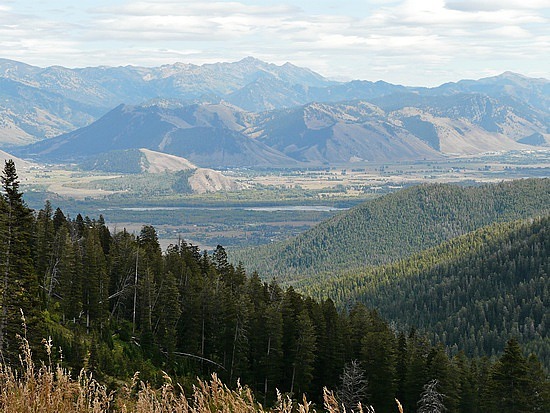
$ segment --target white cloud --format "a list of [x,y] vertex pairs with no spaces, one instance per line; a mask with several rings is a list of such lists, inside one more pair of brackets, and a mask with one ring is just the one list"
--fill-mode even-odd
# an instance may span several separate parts
[[547,0],[485,0],[481,1],[477,0],[450,0],[446,2],[446,7],[450,9],[469,12],[488,11],[496,11],[506,9],[536,9],[541,10],[549,7]]
[[[271,62],[287,62],[305,66],[331,77],[379,79],[407,84],[430,84],[457,79],[479,68],[480,72],[512,70],[522,72],[550,73],[550,65],[544,57],[548,51],[550,19],[546,1],[532,0],[463,0],[429,0],[423,1],[403,0],[347,1],[319,0],[315,2],[301,1],[240,1],[122,0],[82,0],[78,4],[67,0],[19,0],[0,6],[0,48],[6,55],[33,64],[60,64],[68,66],[101,65],[154,65],[186,61],[198,64],[208,62],[237,60],[249,54]],[[64,12],[52,12],[57,7]]]

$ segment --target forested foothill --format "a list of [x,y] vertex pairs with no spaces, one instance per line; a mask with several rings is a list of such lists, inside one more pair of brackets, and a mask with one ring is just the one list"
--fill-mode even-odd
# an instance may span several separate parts
[[524,179],[474,186],[460,186],[448,184],[426,184],[413,186],[364,203],[319,224],[296,237],[271,245],[264,245],[241,252],[231,253],[232,258],[243,262],[247,269],[257,271],[266,278],[274,277],[286,281],[307,280],[333,276],[335,272],[352,269],[360,269],[367,265],[377,265],[386,264],[438,245],[447,240],[496,222],[504,222],[546,214],[550,211],[550,178],[537,179]]
[[396,323],[401,327],[414,326],[428,332],[434,342],[443,342],[454,353],[460,350],[475,356],[500,354],[510,336],[516,337],[526,349],[537,354],[546,369],[550,368],[550,348],[547,335],[548,316],[548,282],[550,247],[550,214],[542,217],[491,225],[451,240],[396,263],[347,273],[319,283],[305,284],[303,289],[308,295],[322,299],[331,297],[339,308],[349,307],[358,302],[379,310],[383,317]]
[[[0,199],[0,349],[2,357],[0,407],[10,406],[6,389],[18,389],[10,369],[23,368],[25,374],[35,377],[27,362],[20,363],[20,335],[27,338],[36,360],[67,367],[81,386],[90,384],[79,375],[80,370],[92,375],[109,390],[126,391],[131,399],[131,379],[138,370],[141,379],[156,387],[171,379],[170,392],[180,387],[189,395],[198,377],[207,381],[214,372],[227,385],[247,400],[234,411],[260,411],[259,403],[281,410],[287,395],[301,401],[303,393],[319,407],[323,405],[323,387],[334,390],[333,403],[353,410],[358,401],[380,413],[396,411],[396,397],[406,412],[425,411],[435,399],[449,412],[533,412],[550,410],[550,387],[544,368],[534,353],[530,355],[519,344],[526,329],[540,335],[540,346],[549,345],[544,323],[548,316],[548,217],[486,229],[487,247],[474,244],[484,234],[474,233],[469,247],[465,238],[455,241],[460,255],[451,263],[437,257],[435,249],[424,256],[441,267],[436,273],[449,277],[449,288],[453,288],[454,277],[468,277],[479,283],[472,273],[477,267],[490,278],[515,276],[518,268],[538,272],[537,278],[526,275],[516,296],[523,302],[531,299],[534,290],[541,300],[525,306],[533,323],[509,326],[513,319],[503,318],[506,327],[498,331],[506,343],[501,353],[470,355],[465,342],[449,347],[441,331],[422,324],[422,318],[412,319],[406,330],[381,314],[389,309],[356,303],[343,310],[330,298],[314,299],[273,282],[264,282],[257,273],[247,274],[242,265],[231,264],[222,245],[208,253],[182,240],[162,253],[154,226],[144,226],[137,236],[123,230],[112,234],[102,218],[70,217],[47,202],[41,210],[34,212],[25,205],[13,161],[6,161],[2,174],[2,195]],[[426,276],[403,270],[403,286],[419,277],[419,301],[427,295],[444,293],[439,284],[433,284],[433,293],[422,278],[432,277],[430,264],[425,262]],[[488,315],[502,311],[516,312],[505,303],[484,301],[484,295],[478,296],[479,305]],[[199,393],[225,395],[222,385],[214,380],[211,388],[202,381],[193,397],[215,403]],[[506,280],[483,284],[480,294],[496,285],[494,295],[509,294]],[[403,312],[424,312],[423,306],[403,299]],[[144,386],[140,395],[167,397],[166,386],[156,393]],[[468,329],[485,331],[482,316],[472,319]],[[105,406],[88,401],[89,411],[108,411]],[[441,247],[443,256],[451,254],[452,246]],[[42,368],[35,383],[48,376]],[[238,387],[238,383],[248,387],[251,396]],[[67,377],[60,373],[56,377],[60,384]],[[447,294],[464,294],[458,288]],[[277,389],[284,395],[277,403]],[[211,412],[222,406],[210,404]],[[423,331],[413,328],[418,321]],[[374,287],[384,286],[385,279]]]

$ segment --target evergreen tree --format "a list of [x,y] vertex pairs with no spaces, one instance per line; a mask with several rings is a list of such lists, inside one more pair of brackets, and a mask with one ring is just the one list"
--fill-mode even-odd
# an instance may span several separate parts
[[534,354],[530,354],[527,360],[528,376],[530,384],[529,399],[531,406],[531,411],[536,412],[546,412],[550,411],[550,382],[545,374],[541,364]]
[[58,206],[55,211],[53,216],[53,220],[54,230],[55,231],[57,232],[62,226],[66,225],[67,221],[67,220],[61,209]]
[[110,306],[111,318],[121,321],[124,320],[133,321],[133,301],[135,289],[134,285],[135,283],[136,273],[139,269],[139,261],[137,243],[133,235],[124,230],[113,235],[110,245],[109,268],[109,286]]
[[362,341],[362,356],[361,360],[366,371],[370,389],[371,397],[369,401],[377,412],[390,412],[394,407],[394,400],[396,388],[396,379],[395,375],[396,363],[396,341],[395,336],[387,324],[379,315],[376,311],[371,311],[369,315],[369,322],[364,328],[366,331]]
[[414,411],[422,391],[425,383],[429,380],[428,367],[428,358],[431,347],[428,339],[424,336],[418,334],[416,330],[412,328],[409,333],[406,345],[407,353],[405,357],[406,368],[405,369],[405,376],[400,378],[403,384],[403,394],[400,396],[406,411]]
[[52,294],[54,286],[56,282],[54,273],[56,262],[56,258],[54,254],[55,232],[52,216],[52,209],[50,201],[46,201],[44,208],[39,211],[37,215],[34,233],[35,233],[34,260],[34,266],[40,281],[44,298],[44,302],[48,302]]
[[173,273],[169,272],[164,276],[158,292],[158,303],[155,308],[154,315],[155,320],[153,332],[162,351],[166,353],[168,360],[172,360],[173,354],[176,348],[177,338],[177,324],[181,315],[181,308],[179,302],[180,295],[178,290],[177,281]]
[[[267,293],[266,304],[263,311],[257,314],[258,317],[251,338],[256,345],[251,346],[251,350],[254,354],[251,358],[255,372],[256,381],[258,388],[264,395],[264,404],[275,399],[275,389],[279,387],[282,381],[283,371],[283,318],[280,309],[281,303],[277,298],[271,299]],[[263,291],[267,292],[267,288]]]
[[407,375],[408,367],[408,357],[407,338],[404,332],[400,332],[398,336],[397,342],[396,363],[396,374],[397,378],[396,389],[396,398],[401,401],[404,401],[405,387],[405,379]]
[[83,267],[82,284],[83,294],[83,307],[86,317],[86,326],[88,331],[93,326],[99,330],[101,330],[108,317],[108,295],[109,282],[106,265],[105,257],[97,229],[92,227],[86,231],[86,237],[84,246]]
[[475,388],[476,381],[472,373],[473,368],[471,367],[470,362],[462,351],[453,358],[453,363],[457,372],[458,410],[460,413],[476,413],[478,410],[478,401],[479,395]]
[[21,311],[25,314],[31,344],[35,346],[39,343],[42,337],[40,318],[39,282],[33,266],[31,248],[33,240],[33,219],[32,212],[26,205],[19,190],[19,180],[13,160],[7,160],[0,178],[3,191],[0,201],[0,308],[0,351],[8,360],[15,361],[19,346],[15,334],[22,334],[21,321]]
[[78,323],[82,315],[83,305],[82,263],[82,256],[79,244],[73,241],[66,226],[62,226],[58,231],[57,235],[61,241],[61,245],[60,260],[58,268],[59,280],[59,293],[61,300],[62,319],[67,322]]
[[508,342],[502,355],[495,364],[491,372],[491,395],[494,406],[499,412],[506,413],[520,413],[532,411],[532,405],[533,401],[531,398],[532,383],[528,375],[529,369],[527,362],[516,339],[512,338]]
[[334,389],[339,385],[338,378],[345,363],[348,336],[343,317],[337,311],[332,300],[328,299],[319,304],[314,300],[308,297],[307,302],[310,308],[311,318],[315,325],[317,338],[316,355],[314,378],[314,388],[317,393],[321,394],[323,387]]
[[437,387],[440,392],[445,395],[445,407],[451,412],[455,412],[458,408],[458,383],[458,374],[446,353],[444,347],[440,344],[432,348],[428,357],[428,374],[431,379],[434,379],[438,381]]
[[301,394],[310,390],[310,386],[313,379],[314,362],[315,360],[316,340],[315,331],[311,320],[306,310],[302,310],[297,316],[296,321],[296,327],[297,335],[295,339],[295,347],[290,355],[293,359],[292,370],[292,376],[290,388],[290,394]]
[[99,232],[99,239],[105,256],[108,256],[110,252],[110,248],[112,239],[110,232],[105,223],[103,215],[100,215],[98,220],[95,226]]

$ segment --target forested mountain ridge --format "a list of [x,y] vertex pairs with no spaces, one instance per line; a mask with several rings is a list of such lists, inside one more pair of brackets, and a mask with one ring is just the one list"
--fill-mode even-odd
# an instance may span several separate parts
[[372,265],[385,264],[437,245],[444,241],[469,232],[494,222],[502,222],[546,214],[550,209],[550,178],[511,181],[472,187],[461,187],[449,184],[421,185],[404,189],[364,203],[340,214],[291,239],[277,243],[253,248],[242,251],[233,251],[229,254],[234,260],[239,261],[250,271],[256,270],[266,278],[275,277],[285,282],[304,280],[312,276],[318,277],[322,274],[330,278],[335,272]]
[[[407,412],[415,412],[424,386],[436,379],[445,398],[445,406],[451,413],[546,411],[550,403],[549,383],[536,356],[525,357],[516,341],[510,339],[502,355],[492,361],[465,357],[464,352],[450,358],[442,345],[432,344],[413,330],[408,335],[396,332],[376,311],[357,304],[348,312],[338,312],[332,300],[319,301],[303,296],[290,287],[284,290],[274,282],[263,283],[256,273],[248,277],[242,267],[231,265],[222,246],[209,253],[182,241],[162,253],[155,229],[145,225],[137,236],[124,231],[111,234],[101,215],[98,220],[78,215],[71,220],[48,202],[36,213],[28,208],[23,199],[14,163],[8,160],[1,175],[0,214],[0,235],[4,241],[0,246],[0,342],[2,374],[20,366],[18,333],[25,334],[39,360],[51,359],[62,367],[84,372],[117,389],[139,370],[141,379],[158,384],[169,373],[171,380],[189,391],[197,376],[205,378],[215,371],[231,387],[239,381],[250,387],[265,407],[275,399],[276,389],[294,398],[307,391],[309,400],[320,401],[323,386],[338,390],[347,384],[340,377],[353,361],[359,368],[356,372],[368,388],[353,399],[374,407],[377,413],[395,412],[395,397],[401,400]],[[339,401],[351,408],[350,400],[340,394]],[[49,351],[45,354],[43,342],[44,337],[52,337],[46,344]],[[515,390],[510,410],[510,385]],[[21,311],[25,317],[26,331],[22,327]],[[32,369],[24,364],[22,368],[32,375]]]
[[334,277],[318,283],[310,282],[304,283],[303,292],[319,299],[333,298],[337,306],[344,307],[362,303],[371,308],[377,308],[383,316],[403,328],[417,327],[428,333],[436,343],[440,341],[451,348],[460,349],[471,355],[491,355],[501,352],[508,337],[516,337],[525,348],[536,353],[550,371],[550,345],[547,328],[549,322],[550,294],[550,215],[539,218],[494,224],[456,238],[408,258],[386,266],[367,268]]

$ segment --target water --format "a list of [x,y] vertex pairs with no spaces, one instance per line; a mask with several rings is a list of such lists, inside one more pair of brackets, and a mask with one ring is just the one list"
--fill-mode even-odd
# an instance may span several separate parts
[[216,207],[170,207],[166,206],[150,207],[132,207],[110,208],[103,210],[112,210],[135,211],[139,212],[152,211],[165,211],[188,210],[200,209],[205,210],[237,210],[260,211],[272,212],[281,211],[312,211],[323,212],[342,211],[349,208],[341,208],[325,205],[294,205],[292,206],[284,205],[282,206],[270,206],[248,207],[222,207],[224,206]]

